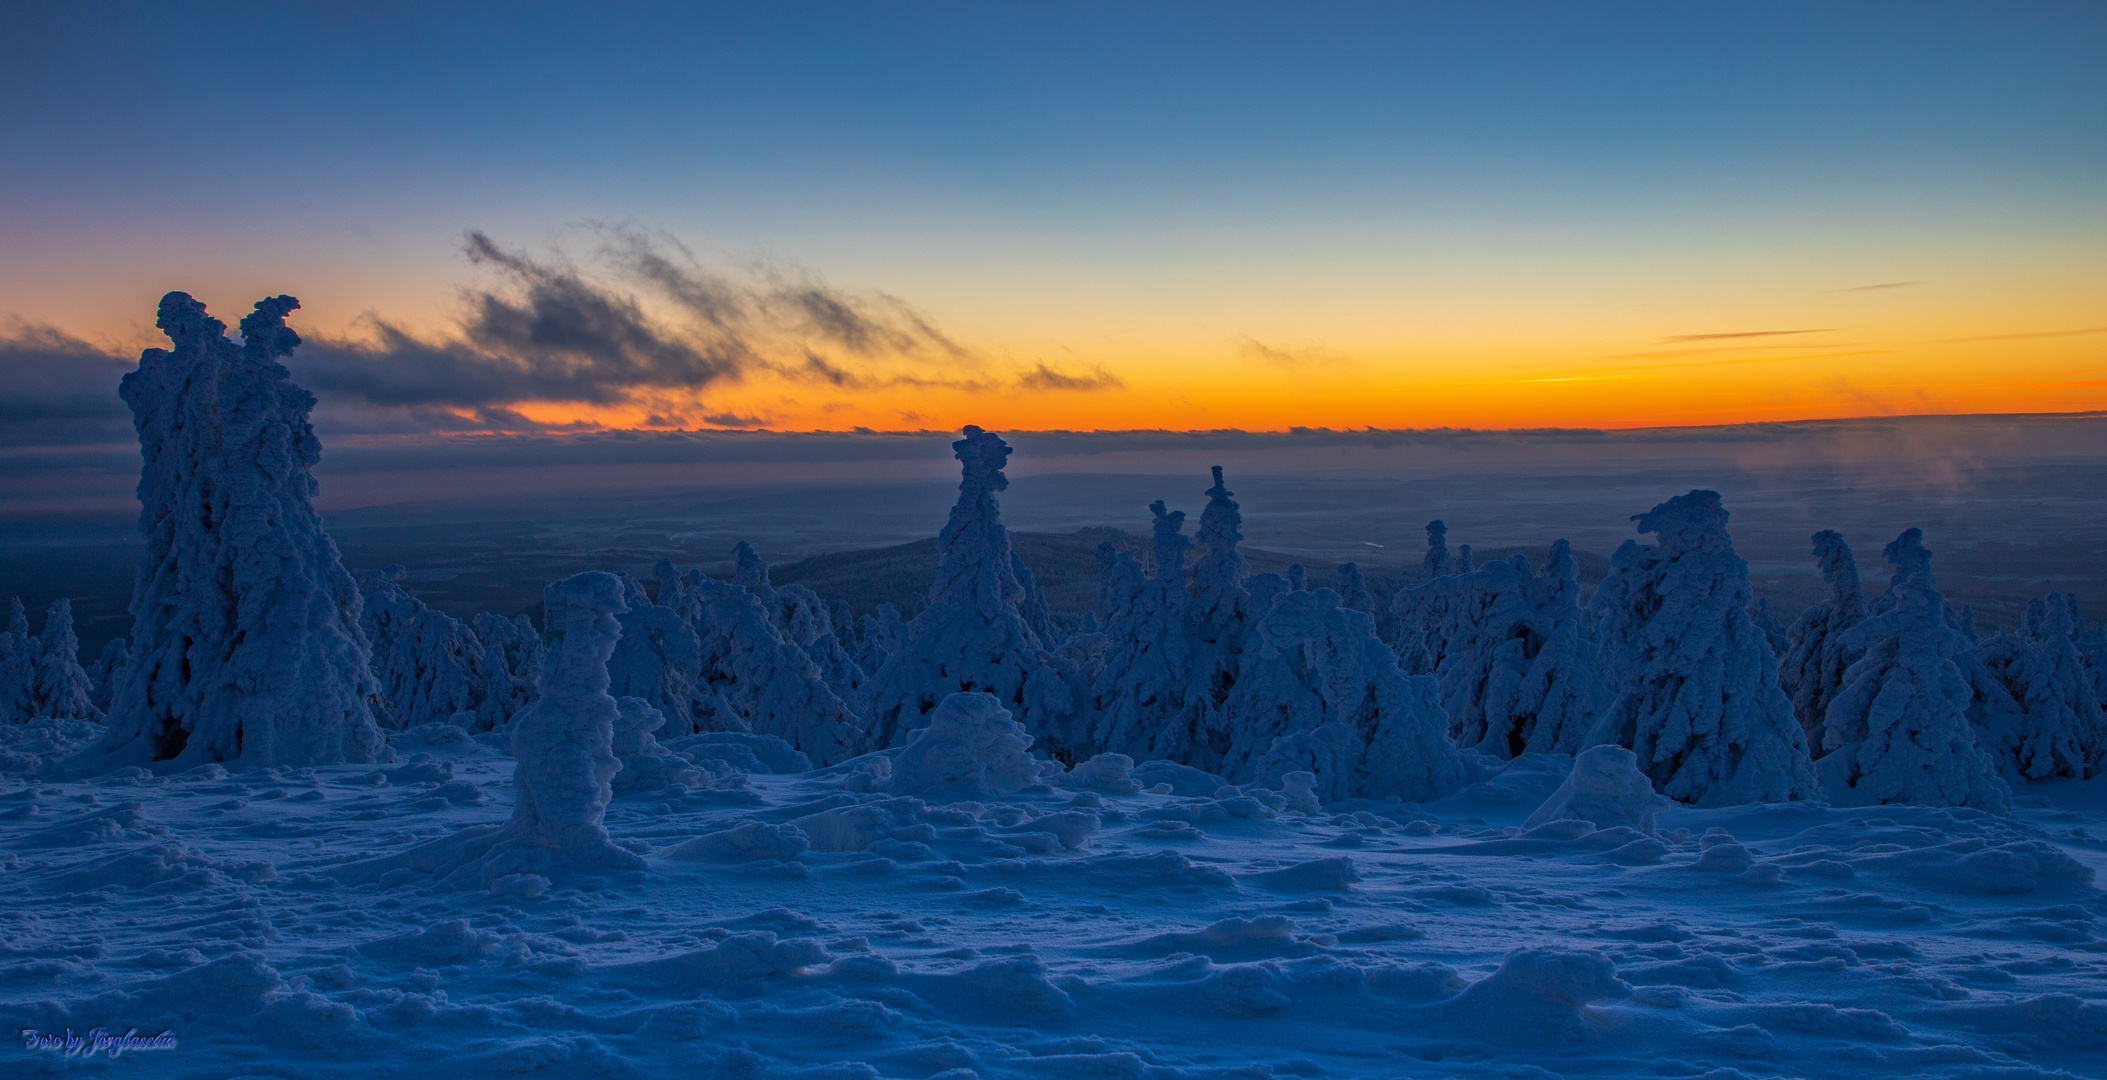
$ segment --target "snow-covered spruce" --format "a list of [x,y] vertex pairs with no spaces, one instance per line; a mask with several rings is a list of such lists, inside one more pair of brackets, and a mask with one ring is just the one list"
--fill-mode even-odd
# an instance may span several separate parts
[[1844,633],[1865,619],[1869,611],[1853,553],[1840,533],[1824,529],[1812,535],[1813,555],[1832,594],[1805,610],[1787,629],[1788,646],[1781,661],[1780,683],[1792,697],[1795,716],[1813,745],[1820,745],[1828,706],[1844,685],[1844,672],[1858,657],[1844,646]]
[[1775,656],[1784,656],[1789,646],[1789,638],[1786,627],[1779,623],[1771,612],[1767,598],[1759,597],[1749,612],[1752,621],[1763,635],[1771,647]]
[[1883,556],[1892,568],[1888,589],[1868,602],[1868,615],[1877,615],[1893,609],[1902,601],[1896,588],[1916,574],[1932,574],[1931,563],[1933,553],[1924,545],[1922,529],[1913,527],[1905,530],[1883,548]]
[[1042,776],[1059,767],[1028,754],[1033,738],[991,694],[962,692],[948,696],[931,714],[925,726],[910,732],[899,755],[893,760],[890,792],[934,801],[982,799],[1013,794],[1041,781]]
[[1337,569],[1338,582],[1336,590],[1341,597],[1342,605],[1350,609],[1364,612],[1373,616],[1376,612],[1376,598],[1370,590],[1358,563],[1348,562],[1339,565]]
[[704,719],[705,730],[740,730],[779,738],[823,768],[863,752],[868,740],[852,708],[833,693],[805,651],[783,639],[759,596],[747,587],[701,578],[689,586],[700,605],[701,647],[699,691],[712,696],[723,712],[716,720]]
[[92,686],[91,701],[99,711],[106,713],[116,681],[121,678],[123,669],[130,659],[129,644],[125,638],[114,638],[107,642],[94,662],[85,669]]
[[1845,672],[1844,685],[1827,706],[1823,738],[1826,754],[1815,764],[1829,802],[1841,806],[1905,803],[1935,806],[1967,806],[2001,814],[2009,808],[2009,793],[1990,758],[1978,749],[1966,713],[1972,694],[1955,660],[1970,651],[1966,638],[1946,623],[1946,603],[1927,573],[1918,573],[1894,587],[1895,607],[1844,632],[1842,645],[1860,657]]
[[742,541],[734,547],[735,567],[733,582],[755,594],[776,625],[781,638],[804,651],[834,694],[855,711],[861,711],[869,695],[869,675],[841,641],[832,613],[824,600],[810,589],[797,583],[778,587],[772,583],[769,564],[747,543]]
[[1422,567],[1429,580],[1448,575],[1451,567],[1451,558],[1446,539],[1447,529],[1444,521],[1437,519],[1426,524],[1427,550],[1422,560]]
[[1524,752],[1577,753],[1609,697],[1597,670],[1595,645],[1585,613],[1578,605],[1577,563],[1566,540],[1555,542],[1541,577],[1532,573],[1523,554],[1422,587],[1449,591],[1456,602],[1444,606],[1457,623],[1441,628],[1445,655],[1436,675],[1451,734],[1461,746],[1505,759]]
[[70,601],[61,597],[49,606],[41,633],[32,637],[21,600],[11,597],[9,627],[0,633],[0,723],[22,723],[35,718],[102,720],[105,712],[94,702],[96,684],[78,660],[78,641],[73,626]]
[[668,601],[678,602],[678,594],[669,598],[662,587],[659,602],[633,605],[617,616],[623,630],[608,663],[611,695],[618,698],[635,697],[659,712],[668,725],[667,736],[674,737],[717,728],[707,689],[703,686],[701,641],[694,626]]
[[1988,695],[1990,707],[1977,703],[1981,739],[1990,754],[2008,774],[2030,781],[2055,777],[2088,778],[2099,774],[2107,760],[2107,718],[2092,675],[2077,641],[2086,629],[2073,601],[2054,596],[2031,601],[2021,627],[1990,636],[1976,648],[1975,657],[2016,706],[2017,711],[1998,714],[1996,694]]
[[493,730],[506,726],[512,717],[527,706],[538,692],[539,672],[545,652],[545,643],[524,613],[510,620],[488,612],[476,614],[472,624],[473,633],[484,646],[483,668],[486,694],[475,726],[480,730]]
[[473,875],[485,887],[506,875],[531,873],[545,876],[558,869],[642,869],[638,856],[613,844],[603,822],[619,762],[613,751],[613,735],[620,708],[608,691],[607,662],[621,630],[616,616],[626,608],[623,582],[614,574],[587,571],[552,585],[552,631],[557,639],[540,675],[540,699],[514,717],[510,727],[516,767],[514,774],[515,804],[511,822],[495,835],[491,851],[455,873],[457,878]]
[[144,461],[138,489],[144,545],[132,601],[131,660],[111,698],[109,732],[102,743],[70,760],[72,770],[98,770],[141,765],[178,769],[215,761],[261,766],[373,761],[383,749],[371,709],[380,692],[370,672],[357,588],[312,505],[320,446],[307,419],[316,398],[292,383],[280,360],[300,342],[283,320],[299,304],[288,295],[265,300],[241,324],[242,346],[224,338],[224,325],[184,292],[163,297],[157,324],[170,338],[173,350],[149,349],[119,387],[132,411]]
[[[1158,500],[1149,507],[1154,517],[1154,577],[1139,580],[1139,565],[1126,553],[1116,553],[1107,567],[1105,599],[1116,606],[1104,631],[1111,641],[1091,690],[1091,706],[1098,719],[1092,746],[1098,752],[1121,753],[1135,760],[1165,759],[1184,762],[1190,754],[1192,733],[1184,722],[1192,682],[1191,599],[1186,582],[1186,552],[1194,545],[1182,532],[1185,514]],[[1100,545],[1100,560],[1107,557],[1110,545]]]
[[1777,660],[1746,612],[1752,600],[1746,562],[1736,555],[1726,528],[1728,517],[1717,492],[1700,490],[1670,500],[1635,518],[1639,531],[1659,536],[1658,546],[1624,545],[1615,556],[1611,575],[1590,603],[1599,625],[1605,682],[1616,697],[1587,741],[1632,748],[1657,791],[1679,801],[1708,807],[1811,798],[1819,794],[1804,732],[1792,717],[1791,704],[1777,684]]
[[1358,796],[1426,801],[1459,787],[1466,776],[1460,753],[1450,739],[1433,678],[1406,676],[1397,666],[1394,654],[1377,637],[1369,615],[1341,607],[1339,595],[1328,589],[1275,591],[1257,628],[1258,640],[1246,644],[1236,681],[1216,719],[1220,738],[1228,747],[1220,771],[1233,781],[1278,785],[1287,772],[1313,772],[1317,795],[1326,801]]
[[645,700],[631,696],[616,697],[617,714],[611,736],[611,748],[621,767],[611,781],[611,793],[617,795],[633,792],[661,790],[676,782],[701,787],[703,775],[685,760],[665,750],[654,737],[667,723],[663,713]]
[[[387,715],[375,717],[386,728],[405,729],[436,721],[446,721],[463,712],[481,720],[490,679],[484,669],[486,650],[465,623],[428,606],[400,586],[405,569],[397,564],[380,571],[364,570],[358,576],[363,605],[359,623],[371,647],[371,667],[382,693]],[[487,730],[492,724],[479,722],[469,726]]]
[[908,638],[872,678],[870,746],[899,746],[949,694],[965,692],[990,693],[1012,710],[1052,755],[1072,755],[1088,734],[1070,730],[1075,710],[1071,690],[1054,665],[1054,659],[1019,609],[1026,595],[994,495],[1008,487],[1003,471],[1011,448],[997,435],[969,425],[952,447],[963,467],[959,499],[939,537],[940,561],[926,607],[909,623]]

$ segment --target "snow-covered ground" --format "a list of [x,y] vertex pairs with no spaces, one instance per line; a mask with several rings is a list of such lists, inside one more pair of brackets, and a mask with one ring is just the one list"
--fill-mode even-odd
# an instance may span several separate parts
[[742,750],[669,741],[708,770],[706,781],[616,796],[605,821],[616,843],[645,856],[645,871],[454,890],[419,867],[414,845],[510,818],[513,762],[498,736],[415,744],[396,734],[405,763],[229,772],[215,764],[160,778],[135,769],[82,781],[0,780],[0,1010],[13,1032],[173,1031],[178,1045],[110,1058],[16,1045],[0,1062],[0,1075],[842,1077],[1940,1077],[2107,1076],[2107,900],[2092,882],[2107,855],[2106,780],[2023,786],[2012,815],[1904,806],[1834,809],[1803,803],[1702,810],[1662,803],[1657,837],[1568,821],[1521,830],[1570,769],[1570,758],[1530,754],[1430,805],[1350,801],[1307,814],[1270,792],[1216,794],[1195,770],[1145,766],[1139,794],[1115,772],[977,801],[944,803],[874,793],[869,759],[817,773],[771,775]]

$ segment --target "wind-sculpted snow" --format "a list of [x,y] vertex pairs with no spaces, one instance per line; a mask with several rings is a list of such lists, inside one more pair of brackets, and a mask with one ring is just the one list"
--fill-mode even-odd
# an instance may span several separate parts
[[[647,852],[645,873],[599,879],[516,868],[466,890],[518,792],[513,760],[487,740],[463,740],[406,765],[127,772],[0,789],[0,842],[12,887],[0,895],[0,999],[16,1030],[172,1034],[175,1049],[124,1053],[180,1075],[362,1077],[384,1067],[415,1074],[936,1078],[1543,1076],[2015,1077],[2094,1074],[2107,1029],[2093,1000],[2106,901],[2092,881],[2100,810],[2095,784],[2063,783],[2006,816],[1906,804],[1835,810],[1807,802],[1710,809],[1655,803],[1652,835],[1604,815],[1645,784],[1632,762],[1590,772],[1638,782],[1585,814],[1536,822],[1547,790],[1567,788],[1567,757],[1526,753],[1457,794],[1415,806],[1372,799],[1302,810],[1285,798],[1044,786],[949,802],[838,788],[842,770],[744,775],[744,802],[684,781],[610,797],[602,820],[614,850]],[[609,577],[566,610],[552,674],[603,642],[624,589]],[[16,1048],[25,1076],[61,1067],[58,1052]],[[452,785],[483,793],[479,802],[442,796]],[[553,680],[544,702],[576,699]]]
[[226,340],[223,325],[188,295],[176,291],[162,298],[157,325],[169,336],[173,350],[147,349],[119,389],[134,416],[144,461],[139,488],[143,545],[132,603],[131,660],[111,698],[109,735],[71,766],[84,771],[146,765],[165,770],[230,760],[258,766],[374,760],[383,750],[372,709],[379,697],[359,621],[361,598],[312,504],[320,448],[308,420],[316,398],[292,383],[281,361],[300,341],[283,320],[298,302],[285,296],[264,300],[241,322],[242,346]]
[[1969,654],[1970,644],[1946,620],[1946,603],[1926,573],[1918,573],[1894,587],[1896,602],[1886,613],[1872,617],[1843,633],[1839,648],[1859,657],[1844,673],[1843,688],[1829,702],[1823,732],[1824,755],[1817,763],[1826,796],[1833,805],[1850,806],[1903,802],[1941,806],[1968,806],[2001,814],[2009,808],[2009,793],[1991,758],[1978,749],[1966,714],[1972,694],[1955,659]]
[[1588,740],[1631,747],[1658,792],[1680,801],[1709,806],[1813,798],[1819,793],[1804,732],[1792,717],[1791,703],[1777,685],[1777,660],[1746,612],[1752,598],[1745,561],[1736,555],[1726,529],[1728,515],[1715,491],[1691,491],[1635,517],[1640,531],[1658,535],[1659,545],[1643,548],[1628,541],[1614,556],[1612,573],[1590,602],[1599,620],[1604,679],[1616,697]]
[[1002,470],[1011,450],[998,435],[970,425],[952,448],[964,467],[959,499],[939,537],[940,562],[926,607],[909,623],[906,639],[872,678],[870,741],[874,746],[899,746],[949,694],[965,692],[990,693],[1015,712],[1022,724],[1054,754],[1073,754],[1088,735],[1071,729],[1076,705],[1071,689],[1053,665],[1054,659],[1019,609],[1027,595],[994,497],[1009,484]]

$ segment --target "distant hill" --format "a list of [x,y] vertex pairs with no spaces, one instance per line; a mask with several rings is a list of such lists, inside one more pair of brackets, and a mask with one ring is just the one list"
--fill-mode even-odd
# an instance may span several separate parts
[[[892,603],[905,615],[919,607],[930,585],[939,558],[935,537],[894,546],[825,554],[771,567],[771,580],[777,584],[803,584],[827,600],[845,603],[855,617],[874,613],[879,603]],[[1075,616],[1092,609],[1104,578],[1095,551],[1104,541],[1135,553],[1146,566],[1152,564],[1147,538],[1102,526],[1064,534],[1011,532],[1012,547],[1034,575],[1053,614]],[[1400,588],[1424,580],[1416,564],[1408,571],[1367,561],[1360,566],[1374,593],[1385,598]],[[1285,573],[1298,556],[1244,546],[1242,550],[1254,572]],[[1576,552],[1584,586],[1603,580],[1608,570],[1608,558],[1591,552]],[[1478,563],[1524,553],[1537,568],[1549,555],[1549,547],[1499,548],[1473,554]],[[1336,566],[1305,562],[1312,588],[1332,586],[1336,578]]]

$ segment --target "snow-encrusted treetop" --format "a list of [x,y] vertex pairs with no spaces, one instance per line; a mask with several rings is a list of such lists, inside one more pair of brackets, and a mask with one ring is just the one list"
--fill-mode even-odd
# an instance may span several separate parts
[[1426,524],[1427,551],[1421,562],[1430,580],[1447,575],[1450,571],[1451,559],[1447,544],[1447,527],[1443,520],[1437,519]]
[[1713,806],[1810,798],[1820,793],[1809,758],[1806,734],[1792,718],[1791,704],[1777,684],[1777,659],[1746,611],[1752,601],[1746,562],[1736,555],[1726,527],[1728,516],[1717,492],[1700,490],[1676,497],[1635,518],[1641,531],[1658,534],[1661,543],[1648,549],[1628,544],[1613,558],[1613,572],[1590,603],[1599,620],[1604,679],[1616,697],[1588,741],[1613,742],[1634,750],[1657,791],[1680,801]]
[[1846,671],[1845,684],[1827,708],[1823,736],[1825,755],[1817,765],[1829,802],[1842,806],[1900,803],[1934,806],[1968,806],[1992,812],[2005,812],[2010,796],[1990,757],[1978,749],[1966,714],[1972,694],[1956,660],[1969,653],[1967,640],[1945,620],[1946,602],[1922,571],[1893,586],[1897,606],[1844,632],[1842,646],[1861,657]]
[[1829,703],[1843,687],[1845,669],[1858,657],[1845,647],[1843,634],[1868,616],[1868,605],[1851,550],[1840,533],[1823,529],[1811,537],[1814,557],[1832,594],[1804,611],[1787,630],[1787,648],[1781,661],[1781,682],[1792,696],[1796,720],[1808,734],[1811,745],[1818,746]]
[[1027,593],[1016,572],[1016,560],[994,496],[1009,486],[1003,471],[1011,448],[997,435],[969,425],[952,449],[963,466],[959,497],[939,538],[940,561],[926,606],[909,624],[910,637],[873,678],[871,746],[897,745],[945,698],[956,692],[981,692],[996,695],[1052,753],[1070,752],[1087,734],[1065,730],[1073,709],[1072,697],[1045,648],[1019,608]]
[[1250,574],[1249,565],[1237,547],[1242,539],[1240,507],[1225,484],[1222,466],[1212,466],[1213,485],[1204,493],[1210,500],[1202,513],[1194,541],[1209,553],[1194,566],[1194,609],[1197,617],[1204,625],[1217,626],[1228,620],[1241,622],[1236,603]]
[[1137,760],[1166,758],[1183,761],[1190,750],[1193,731],[1184,714],[1193,692],[1192,663],[1195,644],[1184,558],[1194,544],[1181,532],[1186,514],[1167,510],[1164,500],[1152,502],[1155,575],[1140,582],[1131,557],[1115,551],[1106,566],[1106,588],[1132,594],[1122,605],[1118,595],[1111,599],[1118,606],[1104,630],[1110,642],[1091,688],[1091,705],[1099,714],[1089,749],[1099,753],[1120,753]]
[[1905,530],[1883,548],[1883,556],[1892,568],[1888,590],[1870,600],[1867,613],[1876,615],[1892,610],[1901,601],[1895,589],[1914,574],[1932,575],[1931,562],[1933,553],[1924,545],[1922,529],[1913,527]]
[[186,293],[172,292],[161,300],[158,322],[174,349],[149,349],[119,387],[133,413],[143,456],[140,528],[145,540],[132,603],[134,657],[112,698],[110,729],[102,745],[75,758],[72,768],[93,769],[166,762],[175,767],[236,759],[250,765],[294,765],[373,760],[383,749],[370,709],[379,692],[368,668],[368,645],[359,627],[360,596],[312,504],[320,447],[308,419],[316,398],[292,383],[280,360],[300,342],[283,318],[299,304],[289,295],[265,299],[241,322],[242,346],[226,340],[221,323]]

